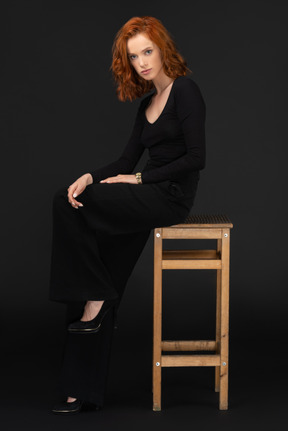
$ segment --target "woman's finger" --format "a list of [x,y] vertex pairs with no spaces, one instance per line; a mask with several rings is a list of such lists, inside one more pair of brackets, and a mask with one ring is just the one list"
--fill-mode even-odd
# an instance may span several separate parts
[[[78,206],[83,206],[83,204],[75,199],[74,197],[73,199],[73,195],[74,193],[72,188],[68,193],[67,195],[68,199],[68,201],[73,207],[78,208]],[[76,189],[75,187],[74,191]]]
[[83,204],[80,202],[74,199],[72,199],[68,202],[71,202],[69,203],[75,207],[78,206],[76,207],[80,206],[83,207]]
[[83,204],[77,200],[75,199],[84,191],[86,187],[86,183],[84,179],[85,178],[80,177],[79,179],[70,185],[67,189],[67,197],[68,201],[71,205],[74,208],[83,207]]
[[70,203],[74,205],[80,206],[84,206],[83,205],[82,203],[75,200],[72,200]]

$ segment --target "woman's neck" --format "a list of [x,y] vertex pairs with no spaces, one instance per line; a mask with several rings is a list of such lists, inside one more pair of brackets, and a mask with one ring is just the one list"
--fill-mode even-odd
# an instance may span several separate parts
[[160,95],[174,82],[173,79],[164,74],[164,71],[162,75],[158,77],[158,75],[153,81],[154,85],[156,89],[156,95]]

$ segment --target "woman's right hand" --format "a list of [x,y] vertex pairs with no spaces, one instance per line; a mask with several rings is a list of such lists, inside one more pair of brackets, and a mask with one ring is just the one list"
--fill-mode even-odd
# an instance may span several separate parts
[[69,203],[71,204],[73,208],[78,209],[80,209],[77,207],[83,207],[83,204],[75,199],[78,196],[84,191],[87,186],[88,185],[92,184],[93,180],[91,174],[89,173],[85,174],[80,177],[73,183],[69,186],[67,195]]

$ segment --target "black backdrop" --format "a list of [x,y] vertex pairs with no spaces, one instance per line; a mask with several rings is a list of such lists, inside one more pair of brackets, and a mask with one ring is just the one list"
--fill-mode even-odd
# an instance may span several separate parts
[[[218,412],[218,397],[213,392],[213,369],[163,369],[163,412],[152,412],[151,374],[152,336],[153,241],[152,234],[128,283],[119,314],[119,328],[115,335],[105,411],[85,417],[79,415],[70,428],[86,424],[87,428],[101,424],[103,429],[144,427],[174,429],[176,424],[183,429],[198,428],[234,429],[284,430],[285,370],[285,350],[287,329],[286,230],[287,208],[284,190],[287,184],[287,33],[285,1],[167,1],[163,4],[148,0],[144,2],[127,1],[75,1],[9,1],[1,12],[1,116],[3,123],[1,130],[1,227],[1,346],[1,400],[2,418],[10,429],[18,429],[23,418],[31,428],[51,429],[64,424],[48,412],[57,396],[57,377],[65,335],[64,305],[48,302],[48,289],[51,240],[51,207],[53,193],[61,186],[70,184],[81,175],[117,159],[130,135],[139,101],[122,103],[118,100],[110,71],[112,42],[117,31],[132,16],[152,15],[161,20],[173,36],[203,94],[207,109],[207,165],[202,173],[193,213],[227,213],[234,225],[231,234],[230,378],[229,411]],[[181,271],[164,275],[164,338],[214,338],[215,276],[213,271]],[[148,156],[146,154],[138,164],[140,170]]]

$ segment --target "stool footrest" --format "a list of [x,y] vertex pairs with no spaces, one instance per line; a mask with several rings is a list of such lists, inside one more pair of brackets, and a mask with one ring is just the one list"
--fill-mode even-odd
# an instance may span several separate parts
[[220,355],[161,355],[161,367],[169,367],[190,366],[220,366],[221,361]]
[[216,341],[212,340],[192,340],[194,341],[188,340],[162,340],[161,345],[162,352],[163,351],[216,351]]
[[207,260],[209,259],[202,260],[204,259],[186,260],[183,259],[179,260],[173,259],[169,260],[167,259],[163,259],[162,262],[162,268],[163,270],[168,269],[221,269],[222,265],[221,260]]
[[221,255],[220,251],[216,250],[163,250],[162,255],[162,269],[221,269],[222,266]]

